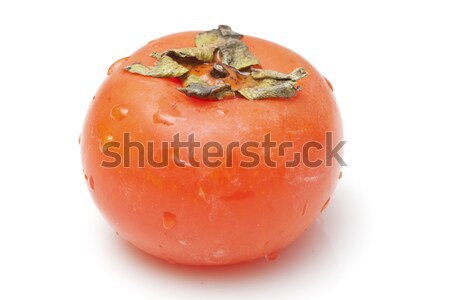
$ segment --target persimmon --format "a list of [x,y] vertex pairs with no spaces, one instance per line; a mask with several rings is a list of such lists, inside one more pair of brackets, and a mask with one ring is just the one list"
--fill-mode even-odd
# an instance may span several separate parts
[[[222,265],[254,260],[262,257],[273,258],[277,252],[294,241],[312,224],[328,203],[339,177],[341,166],[335,161],[329,163],[327,146],[335,147],[343,138],[341,119],[331,85],[305,58],[282,46],[256,37],[239,35],[224,25],[215,30],[204,32],[182,32],[159,38],[150,42],[129,57],[119,60],[111,66],[106,79],[97,92],[88,112],[80,139],[83,167],[89,189],[96,204],[103,215],[120,236],[145,252],[171,262],[192,265]],[[176,149],[176,141],[184,145],[194,142],[195,150],[190,147]],[[296,151],[301,154],[302,162],[296,161]],[[305,145],[314,146],[303,151]]]

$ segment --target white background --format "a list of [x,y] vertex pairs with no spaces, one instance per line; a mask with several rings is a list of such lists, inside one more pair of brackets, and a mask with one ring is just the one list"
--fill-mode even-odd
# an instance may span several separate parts
[[[449,299],[450,267],[449,125],[450,82],[449,9],[444,1],[254,1],[210,1],[179,4],[175,1],[2,1],[0,5],[0,104],[1,156],[0,177],[0,299],[206,299],[347,299]],[[333,84],[345,125],[347,167],[327,211],[305,236],[288,248],[273,262],[263,260],[245,265],[216,268],[196,268],[170,265],[139,252],[120,239],[101,217],[90,198],[83,178],[77,141],[87,109],[110,64],[156,38],[173,32],[211,29],[222,23],[231,25],[236,31],[270,40],[289,47],[311,61]]]

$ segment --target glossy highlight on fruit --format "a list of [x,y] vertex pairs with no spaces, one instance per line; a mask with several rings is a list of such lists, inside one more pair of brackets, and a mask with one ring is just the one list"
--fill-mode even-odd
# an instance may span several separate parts
[[[102,214],[120,236],[143,251],[172,263],[192,265],[221,265],[245,262],[261,258],[275,259],[281,250],[299,237],[332,201],[331,197],[340,176],[341,166],[336,163],[329,166],[308,167],[303,164],[293,167],[284,166],[292,158],[275,156],[276,168],[261,163],[248,169],[237,164],[229,168],[223,164],[217,167],[193,166],[188,163],[183,168],[173,164],[160,168],[149,166],[139,167],[136,148],[131,151],[131,163],[129,167],[120,166],[108,168],[101,165],[107,159],[105,145],[112,142],[124,143],[124,133],[129,133],[131,139],[144,145],[151,141],[155,143],[154,155],[161,159],[163,151],[161,141],[171,141],[177,133],[185,141],[191,133],[203,145],[212,141],[225,145],[234,142],[261,141],[268,132],[274,142],[292,141],[296,147],[314,140],[325,145],[325,132],[331,132],[335,142],[343,139],[341,119],[330,83],[304,58],[283,46],[258,38],[245,35],[238,38],[258,60],[258,65],[246,66],[240,69],[216,61],[206,67],[198,67],[205,62],[194,61],[191,72],[171,78],[159,78],[130,72],[129,67],[137,64],[150,68],[158,63],[159,58],[151,53],[163,53],[169,49],[195,48],[199,32],[183,32],[162,37],[150,42],[130,56],[119,60],[112,65],[105,80],[97,92],[87,114],[80,140],[83,171],[91,195]],[[208,85],[227,84],[226,76],[258,73],[257,69],[272,70],[288,75],[298,68],[305,69],[306,76],[285,79],[289,89],[296,88],[288,97],[265,97],[260,100],[247,99],[236,87],[217,97],[208,93],[203,99],[180,90],[187,87],[185,74],[199,74],[207,69],[212,75],[207,77]],[[246,160],[238,150],[231,153],[233,161]],[[318,151],[315,157],[325,160],[325,151]],[[187,154],[181,153],[179,160],[188,162]],[[202,159],[202,151],[194,153],[197,159]],[[173,158],[174,152],[169,150],[169,157]],[[257,75],[250,80],[258,81]],[[286,151],[292,154],[295,149]]]

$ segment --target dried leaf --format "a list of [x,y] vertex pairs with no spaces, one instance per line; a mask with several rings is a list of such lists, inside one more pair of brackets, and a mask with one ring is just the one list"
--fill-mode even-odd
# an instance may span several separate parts
[[243,37],[243,35],[233,31],[230,26],[226,25],[219,25],[218,29],[224,38],[225,37],[230,37],[234,38],[239,39]]
[[160,59],[162,55],[162,54],[157,52],[153,52],[149,55],[152,57],[157,58],[155,59]]
[[254,100],[272,98],[289,98],[294,96],[299,88],[295,87],[296,82],[289,80],[282,80],[264,79],[259,81],[258,85],[251,87],[246,87],[242,88],[238,91],[241,95],[250,100]]
[[[254,69],[248,68],[260,64],[258,60],[249,50],[246,44],[241,40],[242,35],[233,31],[229,26],[221,25],[216,29],[200,33],[195,38],[196,48],[189,48],[171,49],[161,53],[155,53],[150,54],[157,59],[154,66],[148,67],[141,64],[134,64],[126,68],[129,72],[154,77],[177,77],[182,80],[184,87],[177,89],[188,96],[206,99],[214,99],[218,100],[235,96],[236,91],[246,98],[251,100],[271,98],[289,98],[295,95],[299,88],[295,86],[297,81],[308,75],[305,69],[299,67],[288,74],[272,70]],[[221,57],[215,57],[217,48]]]
[[201,47],[199,48],[188,48],[174,49],[168,50],[162,53],[163,56],[166,55],[171,57],[176,60],[178,58],[194,58],[202,62],[212,62],[214,58],[214,50],[216,50],[212,47]]
[[189,75],[188,77],[182,80],[184,88],[185,86],[186,88],[189,84],[194,83],[206,84],[207,86],[207,83],[198,76],[194,75]]
[[289,80],[296,81],[301,79],[307,76],[308,75],[307,71],[303,68],[298,68],[294,70],[289,74],[283,73],[277,71],[261,69],[253,69],[251,73],[252,77],[255,79],[268,79]]
[[259,65],[258,59],[249,51],[247,46],[241,40],[237,39],[228,39],[224,45],[220,47],[220,49],[222,56],[222,62],[239,70],[247,67],[255,65]]
[[235,94],[231,89],[230,84],[219,85],[215,85],[211,86],[205,83],[198,83],[194,82],[189,84],[184,88],[178,88],[178,90],[182,92],[188,96],[192,97],[221,100],[225,97],[230,96]]
[[223,44],[224,44],[225,40],[222,34],[219,30],[215,29],[213,30],[200,33],[196,36],[195,41],[196,47],[212,47],[216,48]]
[[218,29],[214,29],[206,32],[199,33],[196,38],[195,41],[197,47],[212,47],[220,49],[222,56],[222,62],[230,66],[240,69],[259,64],[258,60],[249,50],[245,43],[241,41],[242,35],[233,31],[229,26],[224,25],[220,25]]
[[188,69],[174,61],[170,56],[164,56],[157,60],[156,64],[152,67],[148,67],[137,63],[127,67],[125,69],[132,73],[136,73],[141,75],[155,77],[179,77],[183,75],[189,71]]

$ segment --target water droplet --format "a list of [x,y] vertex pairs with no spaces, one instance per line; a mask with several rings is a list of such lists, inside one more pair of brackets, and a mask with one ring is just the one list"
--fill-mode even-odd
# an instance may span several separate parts
[[225,114],[226,116],[226,112],[220,109],[216,109],[216,112],[219,114],[224,116]]
[[202,201],[206,201],[206,196],[202,187],[200,186],[198,191],[198,195],[199,197]]
[[302,216],[305,216],[308,210],[308,203],[306,202],[303,208],[302,212]]
[[250,191],[249,191],[238,190],[228,195],[221,197],[220,198],[226,201],[237,201],[242,200],[251,196],[253,193]]
[[115,71],[122,68],[125,62],[129,57],[125,57],[118,60],[111,65],[108,70],[107,75],[110,75]]
[[220,249],[218,250],[213,253],[213,257],[216,258],[220,258],[225,256],[225,251],[224,249]]
[[278,257],[278,252],[276,251],[271,253],[270,253],[266,255],[265,254],[265,258],[269,260],[269,261],[273,261],[277,259]]
[[325,77],[323,77],[325,80],[329,88],[333,91],[334,91],[333,87],[329,80]]
[[115,105],[111,110],[110,114],[111,118],[117,121],[120,121],[124,119],[128,113],[128,108],[122,105]]
[[172,213],[168,212],[164,212],[163,215],[163,227],[168,230],[173,228],[176,224],[177,220],[176,219],[176,215],[175,215]]
[[322,212],[325,210],[328,205],[330,201],[330,196],[322,207],[321,209],[321,213]]
[[94,184],[94,180],[92,176],[90,176],[89,179],[89,185],[92,190],[96,189],[95,188]]
[[104,153],[108,147],[109,142],[113,141],[114,140],[112,136],[110,135],[105,135],[100,141],[99,147],[101,152]]
[[164,113],[162,113],[158,111],[159,112],[154,113],[153,116],[153,122],[156,124],[173,125],[175,124],[177,120],[186,120],[183,118],[171,115]]
[[343,175],[342,170],[339,174],[338,179],[341,179]]
[[177,157],[173,156],[173,159],[176,164],[177,162],[177,165],[187,167],[192,167],[192,165],[189,161],[185,160],[180,157]]

